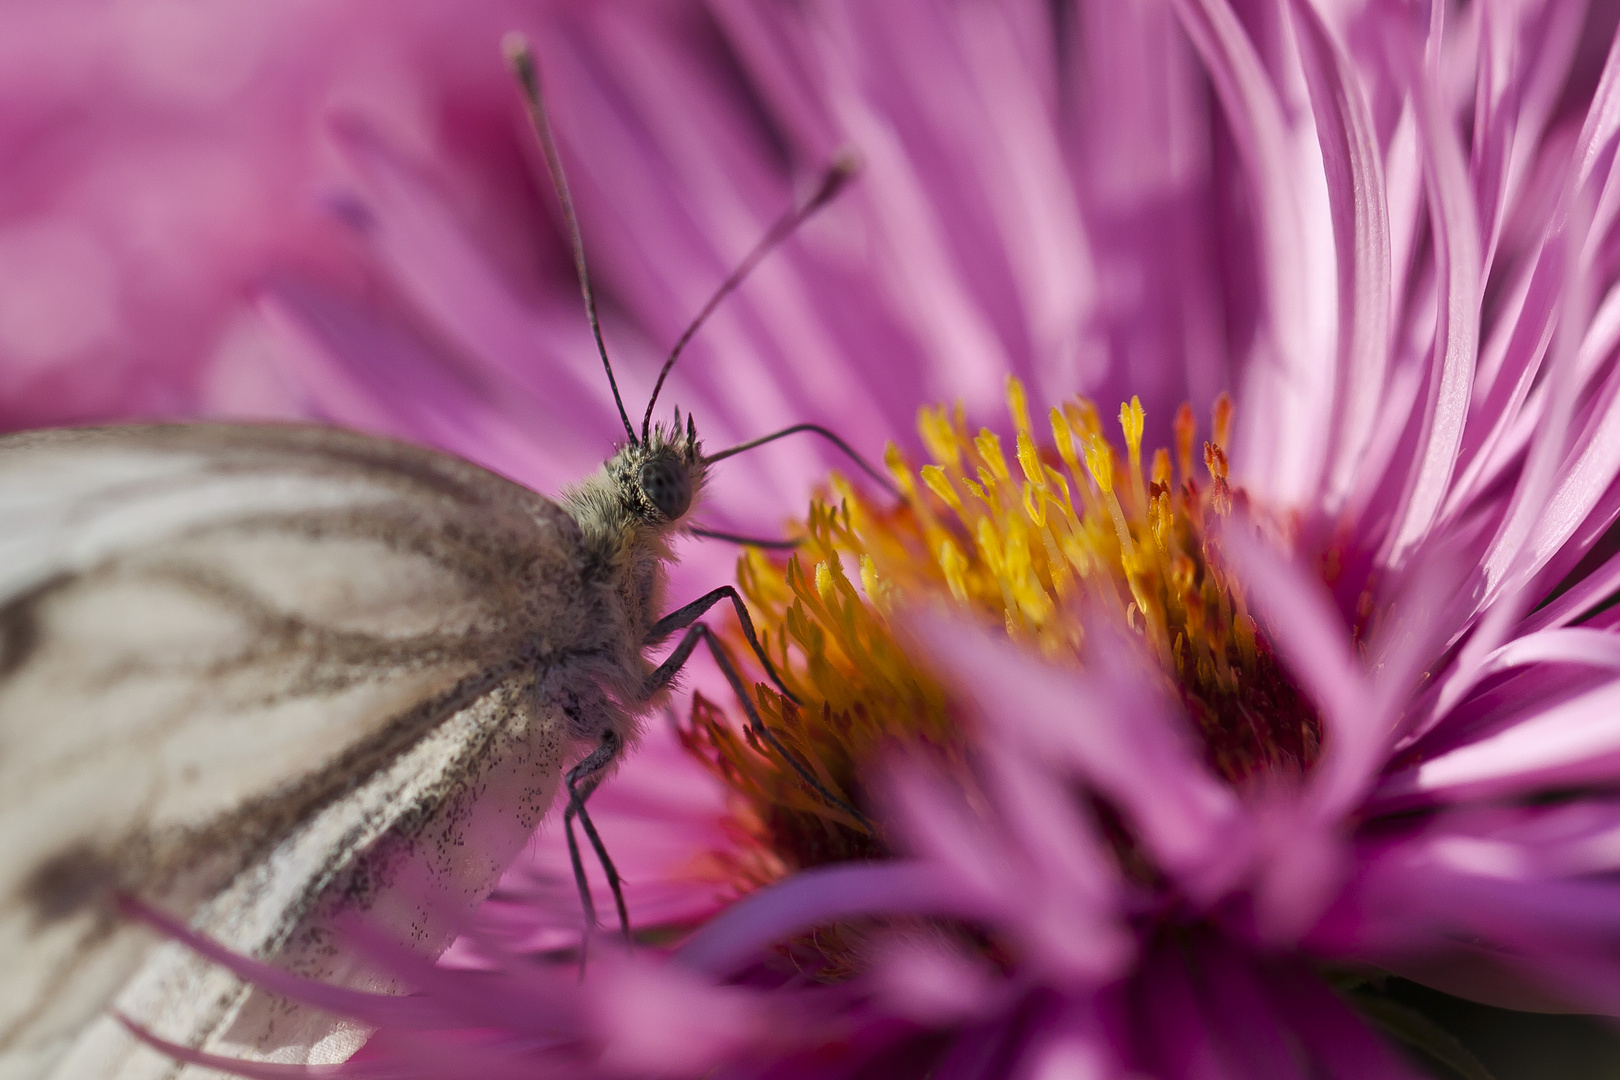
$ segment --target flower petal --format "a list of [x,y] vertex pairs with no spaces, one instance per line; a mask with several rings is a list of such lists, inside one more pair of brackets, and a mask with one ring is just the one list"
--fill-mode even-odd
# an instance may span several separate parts
[[1439,289],[1427,404],[1419,411],[1419,443],[1383,557],[1388,564],[1399,567],[1426,535],[1438,515],[1453,474],[1467,414],[1477,353],[1478,319],[1483,290],[1478,220],[1461,143],[1445,112],[1436,73],[1422,68],[1416,44],[1395,19],[1385,23],[1393,66],[1405,76],[1412,96],[1423,158]]
[[1319,425],[1327,420],[1324,404],[1311,396],[1321,368],[1310,364],[1308,322],[1315,299],[1306,288],[1308,270],[1299,238],[1303,224],[1282,105],[1257,52],[1227,0],[1174,0],[1173,8],[1203,62],[1221,102],[1250,185],[1261,250],[1269,356],[1251,368],[1242,396],[1254,406],[1238,418],[1248,435],[1240,442],[1254,466],[1245,465],[1244,473],[1263,495],[1290,498],[1314,481],[1320,463]]
[[1480,679],[1517,667],[1540,663],[1585,665],[1620,672],[1620,635],[1609,632],[1580,628],[1563,628],[1547,630],[1518,637],[1501,646],[1482,665],[1479,675]]
[[687,939],[675,953],[676,962],[694,970],[722,976],[772,945],[806,929],[842,918],[889,914],[905,915],[926,914],[979,918],[993,913],[981,897],[968,896],[936,867],[911,861],[874,864],[848,863],[802,871],[786,881],[760,890],[732,907]]
[[1003,638],[968,623],[920,618],[912,627],[938,671],[945,672],[985,718],[992,739],[1004,739],[1072,769],[1121,808],[1163,867],[1180,878],[1194,896],[1211,897],[1224,889],[1248,858],[1245,821],[1238,800],[1194,756],[1185,722],[1155,691],[1162,676],[1123,642],[1113,641],[1100,625],[1089,639],[1092,671],[1082,674],[1045,665]]
[[[496,276],[491,261],[452,218],[445,200],[394,145],[356,116],[339,116],[330,124],[334,140],[358,178],[365,211],[348,219],[365,223],[360,233],[413,306],[436,326],[485,380],[506,384],[581,432],[597,434],[593,456],[598,457],[619,425],[606,381],[593,357],[595,351],[582,308],[576,303],[520,304],[510,285]],[[627,352],[645,365],[655,361],[654,349],[639,340]],[[615,347],[622,350],[628,333],[624,328],[609,327]]]
[[1391,283],[1389,211],[1378,142],[1368,104],[1347,54],[1309,0],[1294,0],[1290,7],[1313,109],[1326,175],[1338,260],[1339,338],[1328,488],[1323,501],[1329,514],[1351,493],[1383,394],[1391,330]]
[[1498,731],[1391,775],[1379,788],[1376,799],[1381,803],[1420,796],[1452,799],[1510,796],[1534,792],[1548,787],[1613,780],[1620,772],[1620,679],[1560,704],[1528,715]]
[[1224,534],[1225,549],[1234,569],[1245,584],[1281,659],[1320,711],[1327,725],[1323,756],[1311,778],[1311,802],[1319,821],[1334,820],[1360,798],[1380,764],[1393,733],[1391,723],[1397,702],[1387,693],[1376,697],[1349,649],[1350,637],[1324,586],[1313,576],[1240,527]]
[[261,311],[295,348],[297,360],[311,376],[305,380],[319,412],[334,421],[395,436],[433,443],[541,490],[555,490],[578,478],[581,447],[589,458],[600,459],[599,433],[569,427],[566,420],[524,413],[522,399],[502,398],[495,389],[451,365],[408,330],[301,280],[286,278],[268,285],[261,299]]

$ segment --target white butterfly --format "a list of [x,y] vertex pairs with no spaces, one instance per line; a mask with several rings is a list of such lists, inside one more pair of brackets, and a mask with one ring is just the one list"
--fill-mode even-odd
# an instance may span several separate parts
[[[707,640],[739,694],[742,684],[698,616],[729,598],[753,637],[735,590],[723,587],[661,619],[669,544],[701,492],[708,464],[761,441],[704,457],[693,425],[634,430],[619,405],[629,440],[596,474],[556,502],[444,453],[329,428],[177,425],[53,431],[0,437],[0,1080],[200,1077],[136,1039],[110,1013],[118,1011],[161,1038],[221,1056],[288,1062],[341,1062],[365,1039],[362,1029],[276,997],[119,918],[109,901],[120,892],[178,916],[230,949],[327,982],[369,989],[393,988],[334,928],[348,915],[430,957],[442,950],[457,918],[484,897],[566,785],[571,820],[694,648]],[[582,249],[526,51],[516,56],[573,238],[594,326]],[[836,166],[811,202],[786,216],[720,290],[723,296],[771,245],[835,192],[849,168]],[[678,647],[656,667],[643,650],[685,629]],[[855,814],[789,756],[810,786]]]

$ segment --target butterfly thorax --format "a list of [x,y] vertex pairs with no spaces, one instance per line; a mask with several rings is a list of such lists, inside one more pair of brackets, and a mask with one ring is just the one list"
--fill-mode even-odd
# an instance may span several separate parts
[[621,447],[596,473],[564,494],[563,505],[580,528],[587,575],[597,587],[607,589],[625,625],[624,641],[638,654],[649,630],[663,613],[666,565],[674,559],[670,541],[702,492],[707,470],[691,419],[682,431],[678,415],[675,428],[654,427],[647,439]]

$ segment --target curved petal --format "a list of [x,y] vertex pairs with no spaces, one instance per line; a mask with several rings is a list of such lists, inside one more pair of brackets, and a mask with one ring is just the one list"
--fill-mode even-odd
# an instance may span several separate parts
[[[358,179],[360,204],[346,208],[344,213],[415,308],[425,315],[482,377],[527,393],[536,404],[575,427],[596,431],[598,458],[620,431],[608,386],[600,370],[582,307],[576,303],[521,304],[512,286],[497,276],[492,261],[452,218],[445,196],[434,189],[399,149],[357,116],[339,116],[330,124],[335,142]],[[649,346],[639,340],[631,354],[645,364],[657,361]],[[609,327],[608,334],[616,345],[628,335],[620,328]]]
[[602,455],[589,429],[577,430],[527,411],[528,401],[499,397],[494,388],[451,365],[410,330],[303,280],[282,279],[266,287],[259,300],[266,319],[288,340],[297,363],[310,375],[305,380],[316,413],[333,421],[399,437],[433,443],[541,490],[556,490],[578,479],[584,469],[568,467],[581,460],[599,461]]
[[1263,416],[1242,415],[1239,419],[1249,434],[1239,445],[1258,467],[1243,470],[1268,495],[1290,498],[1310,485],[1321,465],[1320,423],[1327,421],[1325,403],[1315,399],[1318,369],[1308,361],[1309,343],[1306,327],[1314,298],[1305,287],[1309,279],[1299,238],[1303,220],[1297,197],[1298,182],[1290,162],[1289,137],[1281,102],[1252,43],[1227,0],[1173,0],[1174,9],[1210,75],[1241,156],[1248,181],[1254,188],[1252,203],[1258,222],[1270,355],[1251,368],[1244,395]]
[[1387,47],[1395,67],[1405,75],[1413,101],[1423,159],[1439,291],[1427,400],[1422,412],[1418,447],[1382,558],[1392,567],[1403,564],[1437,518],[1454,472],[1468,410],[1478,346],[1478,322],[1483,290],[1478,222],[1462,146],[1442,104],[1436,74],[1420,65],[1416,45],[1394,19],[1387,23]]
[[1148,1036],[1143,1040],[1149,1074],[1169,1080],[1240,1080],[1257,1076],[1282,1080],[1310,1075],[1307,1064],[1294,1052],[1288,1032],[1247,969],[1246,957],[1234,956],[1224,941],[1196,936],[1185,942],[1163,943],[1145,961],[1131,988]]
[[1323,756],[1311,778],[1311,803],[1320,821],[1334,820],[1360,798],[1380,764],[1393,734],[1392,722],[1398,702],[1388,693],[1376,696],[1350,651],[1350,636],[1321,581],[1242,528],[1233,528],[1224,536],[1225,548],[1282,660],[1320,711],[1327,727]]
[[1418,797],[1452,800],[1524,795],[1551,787],[1613,781],[1620,773],[1620,679],[1560,704],[1528,715],[1506,727],[1391,775],[1379,788],[1376,800],[1393,802]]
[[1484,661],[1479,672],[1480,679],[1517,667],[1535,664],[1579,664],[1620,672],[1620,634],[1583,628],[1564,628],[1546,630],[1518,637],[1501,646]]
[[1369,107],[1351,61],[1309,0],[1293,0],[1294,23],[1326,173],[1338,264],[1339,335],[1334,408],[1325,509],[1332,514],[1352,491],[1383,395],[1390,342],[1392,293],[1389,210],[1378,141]]
[[1558,628],[1581,620],[1620,589],[1620,553],[1609,557],[1564,593],[1549,601],[1526,617],[1520,625],[1520,632],[1526,635],[1538,633],[1546,629]]
[[1246,824],[1240,803],[1195,757],[1182,718],[1173,714],[1158,694],[1161,676],[1123,642],[1110,642],[1101,627],[1089,638],[1091,671],[1079,673],[1048,666],[999,636],[967,623],[922,618],[912,626],[936,669],[947,674],[987,723],[991,738],[1008,740],[1033,755],[1074,770],[1123,811],[1162,866],[1180,878],[1192,895],[1209,899],[1224,889],[1248,858]]
[[822,923],[859,916],[933,914],[975,919],[995,914],[982,898],[966,896],[939,868],[916,862],[847,863],[803,871],[782,883],[766,887],[728,909],[686,940],[674,954],[674,961],[693,970],[723,976],[781,940]]

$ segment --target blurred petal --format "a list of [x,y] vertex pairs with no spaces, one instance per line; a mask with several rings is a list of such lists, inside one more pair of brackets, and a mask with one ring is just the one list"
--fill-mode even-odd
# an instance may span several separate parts
[[1085,675],[1046,666],[1013,646],[967,623],[927,620],[913,627],[938,670],[948,673],[966,699],[974,701],[999,738],[1015,740],[1031,752],[1068,765],[1120,806],[1163,865],[1179,876],[1194,894],[1220,888],[1245,858],[1241,810],[1231,794],[1194,757],[1177,719],[1130,672],[1140,661],[1121,643],[1099,660],[1096,674]]

